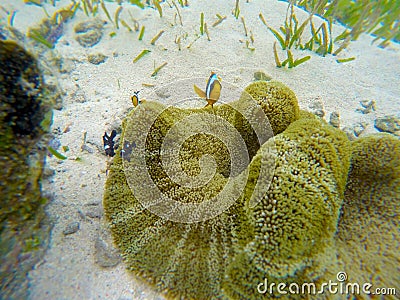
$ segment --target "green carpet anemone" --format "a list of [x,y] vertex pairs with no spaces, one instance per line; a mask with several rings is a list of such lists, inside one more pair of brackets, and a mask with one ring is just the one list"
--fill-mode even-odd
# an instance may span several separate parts
[[253,208],[248,208],[246,211],[252,225],[251,241],[237,252],[228,269],[224,287],[227,294],[235,299],[256,299],[264,297],[254,290],[267,277],[269,282],[313,282],[321,276],[329,265],[328,260],[332,260],[332,251],[340,207],[342,203],[346,177],[350,159],[350,144],[344,133],[317,119],[301,119],[293,123],[283,132],[264,144],[250,165],[250,173],[258,162],[258,156],[262,157],[272,142],[275,143],[278,154],[274,175],[268,191],[263,194],[261,202]]
[[247,85],[241,98],[242,102],[248,95],[260,105],[270,121],[274,133],[278,134],[284,131],[288,126],[290,124],[299,118],[300,113],[296,96],[293,91],[280,82],[274,81],[266,81],[260,80]]
[[[348,210],[355,196],[352,184],[357,186],[364,153],[376,152],[376,143],[385,149],[399,149],[393,138],[370,140],[365,147],[350,142],[344,133],[311,114],[300,111],[294,93],[281,83],[257,81],[249,86],[238,101],[200,109],[183,109],[165,106],[158,102],[146,101],[130,112],[122,124],[122,142],[113,161],[106,184],[103,204],[114,240],[121,252],[128,269],[166,297],[173,299],[263,299],[283,296],[275,291],[267,295],[259,292],[259,286],[263,281],[293,283],[309,282],[319,284],[336,277],[338,271],[351,271],[344,267],[360,253],[342,246],[346,239],[352,239],[357,232],[355,226],[348,232],[342,229],[356,214],[356,210]],[[398,170],[398,162],[391,163],[389,150],[383,161],[368,164],[369,169],[389,174],[393,168]],[[398,197],[399,191],[394,188],[395,179],[384,179],[389,185],[387,192]],[[257,124],[269,121],[268,130],[262,134]],[[372,193],[367,188],[360,199]],[[392,202],[392,214],[397,209]],[[393,254],[393,259],[399,259],[399,254]]]
[[400,241],[400,160],[400,140],[392,134],[381,133],[360,138],[352,142],[352,153],[350,170],[339,222],[338,221],[337,244],[338,252],[343,261],[344,267],[342,271],[346,271],[350,281],[371,283],[373,287],[389,287],[399,289]]

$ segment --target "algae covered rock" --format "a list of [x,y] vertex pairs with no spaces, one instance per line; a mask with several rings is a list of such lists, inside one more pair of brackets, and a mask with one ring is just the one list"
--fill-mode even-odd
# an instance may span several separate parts
[[[12,219],[17,223],[31,217],[33,212],[42,201],[35,202],[28,199],[23,200],[15,198],[19,194],[23,195],[28,191],[35,191],[40,193],[38,182],[40,176],[42,163],[35,164],[36,160],[30,161],[28,156],[31,150],[36,150],[35,145],[39,140],[42,134],[46,132],[51,122],[51,101],[46,98],[42,78],[35,59],[15,42],[5,41],[0,41],[0,75],[2,79],[0,83],[1,97],[0,125],[2,134],[0,144],[3,178],[14,185],[1,185],[3,198],[1,210],[1,222]],[[30,178],[34,179],[28,186],[24,180],[30,182]],[[16,186],[21,190],[15,191]]]
[[375,121],[375,126],[379,131],[384,132],[395,133],[400,131],[400,114],[396,114],[398,115],[390,115],[378,118]]
[[40,123],[43,121],[46,111],[41,108],[41,95],[43,92],[43,82],[42,78],[39,74],[39,70],[36,62],[34,58],[15,42],[7,41],[1,41],[0,51],[1,63],[2,68],[0,69],[1,83],[1,110],[0,121],[4,127],[11,127],[13,134],[24,135],[29,135],[33,138],[39,134],[40,130]]
[[[44,19],[39,23],[33,27],[28,28],[27,32],[27,36],[31,37],[35,43],[35,47],[38,48],[42,47],[53,48],[57,42],[62,36],[64,33],[64,29],[65,23],[69,21],[74,15],[73,9],[72,5],[67,8],[62,8],[54,12],[52,16]],[[37,37],[43,37],[47,43],[43,44],[42,42],[37,41]]]
[[37,261],[39,255],[45,246],[50,226],[43,209],[43,205],[46,201],[41,194],[40,185],[45,154],[45,149],[42,144],[42,135],[47,131],[51,121],[51,102],[47,97],[41,73],[35,58],[15,42],[9,41],[0,41],[0,134],[0,175],[1,181],[0,188],[1,198],[0,217],[1,226],[0,233],[1,247],[0,252],[1,260],[0,277],[2,288],[0,293],[1,299],[20,299],[26,298],[27,281],[27,273]]
[[101,53],[97,53],[95,54],[89,54],[88,57],[88,61],[93,64],[96,65],[98,65],[105,62],[106,61],[108,57]]
[[267,116],[273,130],[274,134],[278,134],[282,132],[293,122],[299,118],[299,108],[296,96],[293,91],[283,84],[276,81],[264,81],[260,80],[252,83],[246,87],[242,96],[242,100],[246,99],[250,95],[262,108]]
[[[321,121],[315,119],[301,119],[293,123],[283,132],[267,142],[262,146],[250,165],[249,173],[254,173],[253,169],[260,163],[262,158],[269,155],[271,144],[275,144],[277,153],[276,166],[272,182],[269,185],[268,192],[260,193],[254,190],[253,195],[262,199],[255,207],[248,206],[247,212],[253,227],[251,241],[238,251],[228,270],[224,287],[225,292],[234,299],[260,299],[265,296],[257,291],[257,286],[266,279],[270,282],[314,282],[322,276],[331,265],[336,263],[334,244],[334,239],[350,160],[350,144],[344,133]],[[268,294],[271,298],[275,295]]]
[[254,76],[254,81],[268,81],[272,80],[272,77],[266,74],[265,72],[261,71],[256,71],[255,73],[254,71],[253,78]]
[[79,43],[82,46],[86,48],[91,47],[99,43],[103,35],[104,27],[105,22],[97,18],[91,20],[85,21],[80,23],[75,26],[75,31],[76,35],[75,38]]
[[371,293],[375,287],[390,287],[399,290],[400,234],[400,205],[400,141],[391,134],[381,133],[360,138],[352,142],[352,151],[351,166],[339,223],[337,237],[337,248],[343,263],[343,271],[347,273],[350,282],[372,283]]

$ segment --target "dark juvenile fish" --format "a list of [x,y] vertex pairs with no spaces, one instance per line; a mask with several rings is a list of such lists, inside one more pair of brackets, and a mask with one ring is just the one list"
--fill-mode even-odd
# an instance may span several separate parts
[[103,142],[104,148],[106,155],[113,157],[115,155],[114,146],[115,144],[114,139],[116,136],[116,132],[117,131],[113,130],[110,135],[109,137],[106,131],[103,137]]
[[132,144],[128,141],[124,141],[123,145],[123,149],[121,150],[120,154],[123,159],[128,161],[129,163],[130,161],[130,156],[133,148],[136,148],[136,144],[134,141]]

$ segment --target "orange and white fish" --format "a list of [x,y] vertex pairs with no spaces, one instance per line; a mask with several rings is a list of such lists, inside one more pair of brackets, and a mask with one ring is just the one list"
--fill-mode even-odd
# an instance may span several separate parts
[[141,105],[141,102],[139,98],[139,91],[135,91],[133,96],[131,98],[132,102],[134,106],[135,107],[137,107],[140,103]]
[[206,91],[201,90],[200,88],[195,85],[194,86],[194,90],[197,94],[200,97],[206,100],[208,104],[205,107],[211,106],[212,107],[218,100],[220,96],[222,86],[221,83],[221,79],[216,73],[212,72],[207,82],[206,89]]

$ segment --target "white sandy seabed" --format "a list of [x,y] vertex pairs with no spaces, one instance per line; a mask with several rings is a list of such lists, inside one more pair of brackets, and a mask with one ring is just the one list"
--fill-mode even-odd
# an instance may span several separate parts
[[[63,146],[69,146],[68,159],[63,162],[54,157],[47,157],[47,166],[56,172],[43,182],[43,190],[53,198],[48,207],[48,213],[55,221],[49,248],[44,258],[29,274],[31,299],[162,299],[126,272],[123,262],[114,267],[104,268],[95,263],[95,241],[104,234],[106,228],[102,208],[103,189],[106,179],[107,158],[102,149],[102,135],[118,125],[132,105],[130,98],[135,90],[141,90],[140,97],[150,99],[153,89],[181,79],[204,77],[204,83],[212,71],[217,71],[224,81],[243,88],[252,80],[254,71],[261,70],[290,87],[296,93],[301,109],[307,109],[316,99],[322,101],[327,116],[334,111],[340,113],[341,127],[365,121],[368,125],[363,135],[376,131],[372,122],[378,117],[400,111],[400,46],[392,44],[384,50],[371,43],[374,37],[363,35],[340,54],[339,58],[356,57],[354,61],[347,63],[337,63],[334,56],[321,57],[310,51],[293,51],[295,58],[311,55],[311,60],[293,69],[276,68],[272,50],[275,39],[258,17],[260,11],[272,27],[277,28],[282,25],[286,13],[287,3],[270,0],[254,0],[240,4],[240,16],[244,16],[247,28],[254,34],[254,51],[246,49],[243,23],[232,16],[235,1],[192,1],[188,7],[180,8],[183,26],[175,16],[176,9],[163,2],[163,17],[159,18],[158,11],[148,8],[143,10],[125,3],[120,17],[130,22],[129,12],[145,29],[144,40],[138,41],[138,32],[129,32],[123,26],[118,31],[111,22],[106,23],[103,37],[99,43],[91,48],[83,48],[75,39],[74,25],[87,19],[83,12],[78,12],[74,19],[66,24],[64,33],[54,49],[63,59],[69,71],[59,76],[59,83],[65,93],[62,109],[54,111],[53,132]],[[42,9],[19,1],[3,0],[1,5],[10,10],[18,9],[13,25],[22,32],[45,17]],[[376,100],[377,111],[367,114],[356,113],[360,100]],[[211,41],[204,35],[186,49],[199,32],[201,11],[208,25]],[[101,53],[109,57],[103,64],[95,65],[88,62],[87,55]],[[64,236],[63,231],[70,222],[80,222],[80,229],[74,234]],[[131,62],[144,48],[153,51],[135,63]],[[216,14],[226,15],[227,19],[215,27],[210,26],[217,20]],[[154,67],[169,62],[155,77],[151,77]],[[161,30],[165,31],[155,45],[150,44],[151,39]],[[82,150],[83,132],[87,133],[87,145],[92,151]],[[106,2],[110,15],[114,14],[117,5]],[[175,40],[181,35],[182,51],[178,50]],[[334,31],[336,35],[343,31],[343,27],[335,24]],[[64,0],[56,3],[58,9],[71,2]],[[306,13],[296,9],[297,16],[304,19]],[[46,6],[50,15],[56,9]],[[142,83],[151,84],[156,87],[144,87]],[[109,37],[112,31],[118,32],[115,37]],[[106,16],[101,12],[100,17],[106,20]],[[75,157],[80,157],[83,161],[77,162]],[[205,104],[199,101],[199,108]]]

